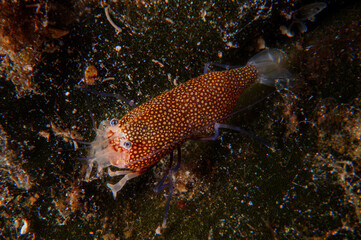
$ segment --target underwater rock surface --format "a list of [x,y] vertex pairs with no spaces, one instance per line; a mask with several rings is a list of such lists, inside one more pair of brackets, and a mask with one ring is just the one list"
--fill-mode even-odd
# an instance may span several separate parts
[[[315,21],[307,23],[308,31],[290,38],[281,34],[280,26],[288,24],[287,16],[311,1],[207,1],[203,2],[177,1],[108,1],[111,20],[121,29],[114,29],[107,19],[101,2],[81,0],[59,4],[54,1],[22,1],[1,3],[0,14],[4,19],[0,24],[1,47],[0,158],[0,237],[6,239],[147,239],[151,238],[168,239],[329,239],[342,238],[355,239],[361,237],[361,102],[361,30],[360,23],[361,5],[350,1],[326,0],[327,8],[317,14]],[[238,114],[230,122],[270,142],[277,149],[274,153],[252,138],[224,130],[220,139],[213,142],[189,141],[182,146],[182,166],[175,176],[175,189],[168,218],[168,226],[161,235],[155,235],[155,231],[162,221],[168,192],[154,193],[152,189],[162,177],[169,158],[164,159],[151,170],[126,184],[115,201],[106,186],[107,178],[85,183],[87,147],[74,140],[91,142],[95,136],[95,129],[102,120],[122,117],[132,108],[119,100],[86,93],[78,86],[87,86],[97,91],[119,94],[140,104],[202,73],[204,63],[212,61],[234,65],[243,65],[265,46],[284,50],[289,56],[289,70],[303,82],[295,88],[282,90],[254,106]],[[240,101],[240,109],[267,95],[271,90],[258,85],[250,88]],[[27,16],[32,16],[33,23],[25,22],[24,26],[12,24]]]

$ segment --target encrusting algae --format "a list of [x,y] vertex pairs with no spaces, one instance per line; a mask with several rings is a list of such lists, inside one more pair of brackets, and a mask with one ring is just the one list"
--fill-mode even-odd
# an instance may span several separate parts
[[[107,184],[113,193],[114,198],[128,180],[145,172],[164,157],[169,154],[187,140],[191,138],[198,138],[215,130],[217,135],[219,127],[235,129],[227,125],[221,124],[234,110],[240,96],[250,85],[257,82],[272,86],[288,84],[292,84],[293,79],[288,71],[280,66],[285,57],[283,52],[273,49],[267,49],[253,57],[246,66],[234,69],[218,72],[210,72],[193,79],[171,90],[156,97],[134,109],[119,120],[115,119],[103,121],[97,131],[97,135],[91,146],[88,171],[85,180],[89,180],[93,164],[97,163],[98,175],[102,172],[104,168],[108,168],[108,175],[113,176],[125,175],[117,184]],[[113,172],[107,167],[111,166],[122,170]]]

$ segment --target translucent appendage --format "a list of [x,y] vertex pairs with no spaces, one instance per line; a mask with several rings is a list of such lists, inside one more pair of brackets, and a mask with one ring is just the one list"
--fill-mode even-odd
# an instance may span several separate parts
[[90,176],[94,165],[93,163],[89,163],[88,167],[86,171],[85,177],[85,181],[87,181],[87,182],[90,180]]
[[117,171],[113,171],[108,168],[108,175],[111,177],[119,176],[124,175],[126,175],[130,173],[130,171],[125,170]]
[[[142,173],[137,172],[127,171],[118,171],[121,172],[127,172],[123,178],[117,183],[115,184],[110,184],[108,183],[107,185],[111,190],[113,194],[114,199],[116,198],[117,194],[123,187],[127,181],[140,175]],[[123,175],[124,173],[120,174],[118,175]]]
[[284,66],[286,58],[286,54],[282,51],[277,49],[266,49],[253,56],[246,65],[251,65],[257,67],[258,75],[257,82],[260,83],[271,86],[276,87],[280,89],[291,87],[297,84],[298,80],[294,77],[292,75]]
[[251,65],[256,66],[258,71],[263,74],[267,74],[273,72],[280,67],[286,58],[286,54],[282,51],[277,49],[265,49],[252,57],[248,62],[247,65]]

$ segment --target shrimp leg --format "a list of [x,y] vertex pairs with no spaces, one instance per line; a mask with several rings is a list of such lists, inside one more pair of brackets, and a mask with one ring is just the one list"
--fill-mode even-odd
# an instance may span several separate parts
[[139,171],[133,172],[135,171],[118,171],[116,172],[112,172],[112,174],[117,175],[124,175],[124,176],[119,182],[115,184],[111,184],[109,183],[107,184],[108,188],[110,188],[113,194],[114,199],[116,198],[117,192],[121,190],[127,181],[138,176],[142,174],[144,172]]
[[216,140],[219,136],[220,135],[219,130],[220,128],[233,130],[246,135],[258,141],[273,151],[275,151],[274,147],[270,144],[253,134],[238,127],[225,124],[217,123],[215,123],[214,126],[215,133],[213,136],[207,137],[202,137],[197,139],[200,140]]
[[[173,153],[171,153],[170,160],[170,164],[169,164],[165,174],[162,179],[153,190],[157,193],[158,192],[166,188],[167,186],[169,189],[169,193],[166,205],[166,208],[163,222],[161,227],[163,230],[166,226],[167,217],[169,209],[171,199],[173,191],[173,182],[172,175],[179,169],[181,161],[181,150],[179,146],[178,149],[178,156],[177,165],[173,168],[171,170],[171,166],[173,161]],[[168,182],[167,184],[163,184],[165,180],[168,176]]]
[[204,72],[204,74],[209,72],[209,66],[216,66],[221,67],[228,70],[229,69],[233,69],[241,67],[241,65],[230,65],[214,62],[208,62],[204,64],[203,74]]

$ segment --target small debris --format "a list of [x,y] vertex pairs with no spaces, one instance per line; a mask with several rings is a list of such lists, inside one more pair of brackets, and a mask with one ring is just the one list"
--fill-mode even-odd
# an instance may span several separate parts
[[164,67],[164,64],[163,64],[159,61],[155,59],[152,59],[152,62],[158,65],[162,68]]
[[261,37],[259,37],[256,42],[257,44],[257,49],[260,50],[264,49],[266,48],[266,44],[264,39]]
[[48,142],[50,137],[50,132],[44,130],[42,131],[41,131],[37,134],[40,135],[42,137],[44,137]]
[[87,67],[84,74],[84,80],[87,86],[88,85],[94,85],[98,79],[98,72],[97,68],[93,65],[91,65]]
[[28,221],[28,220],[25,219],[25,221],[23,218],[22,222],[23,220],[23,226],[22,226],[20,231],[20,235],[24,235],[24,234],[28,233],[30,225]]
[[55,135],[55,136],[59,136],[63,138],[64,141],[69,142],[74,145],[74,150],[76,150],[79,148],[78,144],[76,140],[83,140],[83,137],[74,129],[77,127],[73,126],[72,129],[68,129],[68,128],[64,130],[59,127],[58,127],[52,122],[51,121],[51,126],[52,130]]
[[163,226],[158,226],[156,230],[155,231],[156,235],[162,235],[163,228],[161,227]]
[[174,21],[173,20],[169,18],[165,18],[165,21],[171,24],[174,24]]

